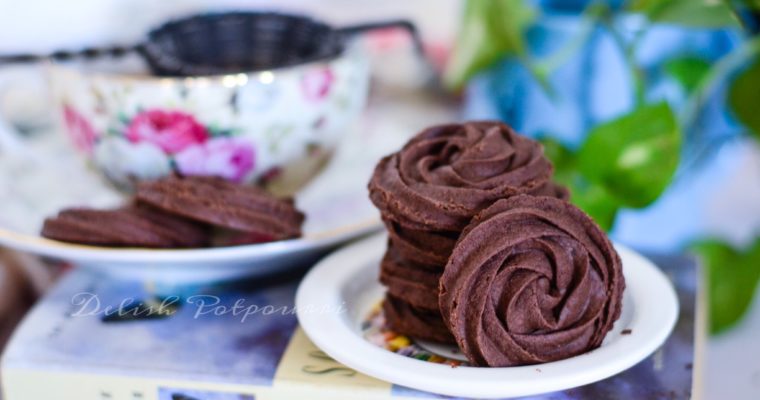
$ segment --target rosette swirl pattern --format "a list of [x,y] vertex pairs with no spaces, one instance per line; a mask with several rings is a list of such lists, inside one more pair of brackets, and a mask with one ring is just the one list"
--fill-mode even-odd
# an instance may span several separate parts
[[598,347],[620,314],[624,283],[621,260],[607,237],[589,217],[571,204],[554,198],[521,195],[499,201],[479,214],[463,232],[451,256],[439,283],[439,305],[445,322],[462,350],[474,365],[498,367],[540,363],[558,360],[581,354]]
[[369,185],[371,201],[378,207],[385,218],[392,219],[404,228],[423,230],[462,231],[474,214],[500,199],[523,193],[545,192],[553,171],[552,165],[544,155],[540,143],[517,134],[505,124],[497,122],[472,122],[435,126],[424,130],[409,141],[400,151],[382,159],[376,169]]

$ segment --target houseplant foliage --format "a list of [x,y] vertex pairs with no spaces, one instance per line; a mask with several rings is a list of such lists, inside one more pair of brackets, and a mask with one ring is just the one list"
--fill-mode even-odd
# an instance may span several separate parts
[[[629,0],[614,9],[605,1],[589,2],[583,14],[585,20],[604,26],[614,38],[626,60],[634,93],[633,107],[626,113],[592,127],[587,133],[584,141],[574,148],[547,137],[543,139],[547,155],[554,161],[557,180],[572,189],[572,201],[587,212],[606,230],[613,229],[618,210],[625,208],[644,208],[656,201],[672,182],[679,168],[680,157],[689,128],[689,112],[675,112],[666,102],[652,102],[647,100],[645,71],[636,63],[637,46],[649,27],[661,24],[677,25],[690,29],[734,28],[743,32],[744,42],[717,61],[711,62],[694,55],[668,59],[662,69],[677,82],[688,96],[685,108],[697,114],[701,103],[715,91],[716,81],[729,78],[726,102],[733,116],[748,134],[760,140],[760,39],[757,35],[760,18],[760,0]],[[529,0],[470,0],[466,3],[462,26],[452,59],[443,79],[450,89],[458,90],[476,74],[506,57],[521,63],[551,98],[552,89],[546,79],[578,45],[571,40],[569,45],[541,59],[529,55],[525,32],[541,15],[541,9]],[[736,248],[718,239],[700,239],[689,247],[703,258],[708,279],[711,332],[718,333],[737,323],[750,304],[760,278],[760,231],[757,240],[743,248]],[[620,13],[634,13],[644,16],[646,23],[632,38],[621,33],[613,22]]]

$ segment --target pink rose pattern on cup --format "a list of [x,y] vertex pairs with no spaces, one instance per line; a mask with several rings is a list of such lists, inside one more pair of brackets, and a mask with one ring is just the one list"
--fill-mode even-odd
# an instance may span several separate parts
[[189,147],[175,155],[175,160],[178,171],[184,175],[218,176],[239,183],[254,168],[254,149],[248,142],[239,139],[228,137],[218,137],[210,140],[202,144]]
[[88,154],[92,153],[94,146],[99,135],[97,133],[88,120],[80,113],[72,107],[64,103],[63,108],[63,115],[66,128],[75,146],[80,150]]
[[[108,156],[101,156],[96,162],[103,164],[110,177],[118,181],[128,181],[133,177],[150,177],[172,171],[185,175],[219,176],[232,181],[241,182],[254,175],[256,165],[256,145],[263,146],[267,143],[252,143],[250,137],[237,137],[241,132],[233,127],[218,128],[213,123],[205,124],[198,120],[193,113],[179,109],[157,107],[140,110],[135,115],[121,114],[117,121],[110,121],[111,125],[99,133],[87,118],[65,101],[62,109],[67,130],[76,147],[87,154],[94,154],[100,146],[107,150],[99,152]],[[300,78],[300,96],[308,102],[325,101],[331,93],[337,77],[331,67],[318,67],[304,72]],[[271,180],[279,176],[282,165],[269,166],[261,179]],[[315,121],[313,129],[318,129],[325,124],[326,116],[321,114]],[[154,156],[149,162],[144,155],[149,153]],[[123,163],[138,164],[127,168]],[[155,157],[164,154],[165,160]],[[307,151],[307,157],[314,156]]]
[[[166,160],[170,168],[184,175],[216,176],[240,183],[255,168],[255,148],[244,139],[229,136],[235,131],[214,131],[199,123],[192,114],[177,110],[150,109],[140,112],[132,118],[125,121],[125,128],[110,130],[111,137],[101,138],[86,118],[69,104],[63,104],[64,119],[68,133],[76,147],[90,155],[99,141],[117,140],[121,136],[134,146],[152,146],[167,156]],[[126,154],[123,159],[135,154]]]
[[191,146],[204,143],[209,137],[209,131],[191,115],[181,111],[169,111],[157,109],[151,109],[137,114],[127,126],[125,135],[128,140],[134,143],[146,141],[155,144],[168,154],[175,154]]

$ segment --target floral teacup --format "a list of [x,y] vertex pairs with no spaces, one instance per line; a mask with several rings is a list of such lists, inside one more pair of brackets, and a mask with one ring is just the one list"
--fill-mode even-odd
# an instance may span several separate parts
[[56,101],[61,107],[62,120],[72,142],[95,166],[120,187],[129,187],[137,180],[152,179],[171,174],[219,176],[237,182],[257,182],[287,193],[302,185],[327,158],[352,121],[362,111],[366,98],[369,74],[367,62],[357,42],[334,58],[289,67],[256,72],[203,77],[159,77],[91,72],[58,64],[51,65],[51,81]]

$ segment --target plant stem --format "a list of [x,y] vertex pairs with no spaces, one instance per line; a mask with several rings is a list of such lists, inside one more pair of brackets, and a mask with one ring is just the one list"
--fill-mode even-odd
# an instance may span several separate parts
[[[686,101],[679,116],[683,130],[688,134],[693,131],[701,111],[710,95],[716,90],[720,82],[732,72],[754,57],[760,54],[760,36],[747,40],[738,47],[718,60],[698,84]],[[697,164],[711,153],[709,150],[712,146],[708,143],[696,148],[693,152],[694,156],[685,160],[681,170],[685,170]],[[695,137],[690,137],[689,142],[694,142]]]
[[540,64],[533,59],[527,54],[517,57],[517,61],[529,72],[539,85],[539,86],[549,98],[554,100],[556,97],[556,92],[549,81],[550,72],[542,68]]
[[692,93],[687,99],[679,119],[684,122],[686,128],[692,123],[703,106],[709,94],[715,90],[720,78],[727,76],[730,72],[740,67],[741,65],[760,53],[760,36],[747,40],[738,47],[718,60],[703,78],[701,79]]
[[549,76],[575,56],[583,45],[587,43],[592,33],[597,22],[606,11],[606,7],[592,2],[583,12],[581,15],[582,22],[578,33],[572,38],[568,40],[558,49],[551,54],[540,60],[535,60],[535,68],[543,72],[547,76]]
[[613,40],[622,52],[627,66],[629,70],[631,80],[634,90],[634,99],[636,107],[643,105],[645,102],[645,76],[644,72],[637,64],[635,56],[637,47],[644,35],[646,31],[646,26],[637,32],[631,41],[627,41],[616,28],[612,19],[612,14],[607,14],[601,21],[604,26],[608,31]]

